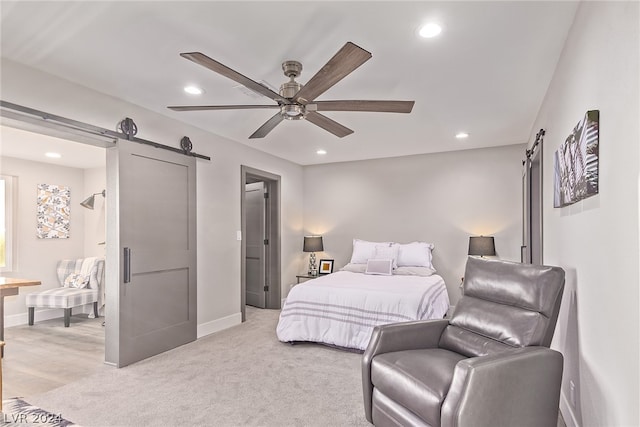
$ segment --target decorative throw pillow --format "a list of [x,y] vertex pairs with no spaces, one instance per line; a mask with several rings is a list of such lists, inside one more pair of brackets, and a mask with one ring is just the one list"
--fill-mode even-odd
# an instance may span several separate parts
[[365,272],[366,274],[381,275],[392,275],[392,268],[393,264],[391,259],[369,259],[366,264],[367,266]]
[[72,273],[65,278],[63,287],[80,288],[85,288],[88,283],[88,279],[80,274]]
[[390,259],[392,262],[392,267],[393,269],[397,268],[398,248],[399,245],[394,243],[390,245],[384,244],[376,245],[375,250],[373,256],[369,259]]

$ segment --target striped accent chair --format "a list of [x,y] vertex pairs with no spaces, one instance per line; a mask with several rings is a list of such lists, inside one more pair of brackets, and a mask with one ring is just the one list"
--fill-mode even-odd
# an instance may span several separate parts
[[99,318],[98,306],[102,299],[103,291],[104,267],[104,258],[91,257],[72,260],[60,260],[57,265],[57,276],[60,287],[39,292],[30,293],[26,297],[26,304],[28,308],[28,318],[30,327],[34,324],[34,314],[35,308],[59,308],[64,309],[64,326],[69,327],[73,307],[77,307],[93,303],[94,316]]

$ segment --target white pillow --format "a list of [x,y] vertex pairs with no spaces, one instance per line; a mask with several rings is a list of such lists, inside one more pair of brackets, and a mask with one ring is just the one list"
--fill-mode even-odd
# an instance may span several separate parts
[[64,281],[63,287],[78,288],[85,288],[88,283],[88,278],[80,274],[72,273],[67,276]]
[[398,253],[397,266],[410,266],[427,267],[433,269],[432,262],[432,256],[431,252],[434,244],[422,242],[414,242],[406,244],[399,244]]
[[369,259],[377,259],[375,260],[382,259],[390,259],[392,262],[392,268],[394,269],[398,267],[397,263],[398,253],[398,249],[399,245],[394,243],[390,245],[380,244],[375,246],[374,255]]
[[366,264],[367,260],[374,257],[375,249],[377,245],[383,245],[390,246],[392,242],[373,242],[355,239],[353,241],[353,249],[352,256],[350,262],[354,264]]
[[349,263],[340,269],[340,271],[345,271],[357,273],[365,273],[366,268],[366,264],[357,264]]
[[416,276],[426,277],[431,276],[436,271],[428,267],[406,266],[402,266],[404,267],[399,267],[393,270],[393,275],[397,275]]
[[366,266],[365,274],[382,275],[392,275],[392,264],[393,264],[391,259],[368,259]]

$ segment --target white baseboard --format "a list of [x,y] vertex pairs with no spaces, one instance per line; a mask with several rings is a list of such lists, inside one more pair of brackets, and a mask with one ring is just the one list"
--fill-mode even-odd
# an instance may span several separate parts
[[[36,309],[34,315],[34,324],[38,322],[58,318],[62,319],[64,316],[64,310],[60,308],[58,309]],[[28,325],[28,312],[27,312],[6,316],[5,315],[4,324],[4,328],[15,326]],[[89,314],[93,312],[93,307],[92,303],[87,305],[73,308],[72,313],[75,314],[81,313],[85,314]]]
[[201,338],[210,334],[238,325],[242,323],[242,316],[241,312],[238,312],[229,316],[218,319],[205,323],[197,325],[197,338]]
[[580,427],[577,421],[574,410],[571,406],[564,392],[561,392],[560,399],[560,411],[567,427]]
[[[219,331],[241,324],[242,314],[239,312],[229,316],[202,324],[197,326],[197,339]],[[34,323],[41,321],[59,318],[61,319],[65,316],[63,309],[46,309],[40,310],[36,309],[34,317]],[[6,316],[4,324],[5,327],[19,326],[28,324],[28,312]],[[91,314],[93,310],[92,305],[82,306],[82,308],[76,306],[73,311],[77,313]]]

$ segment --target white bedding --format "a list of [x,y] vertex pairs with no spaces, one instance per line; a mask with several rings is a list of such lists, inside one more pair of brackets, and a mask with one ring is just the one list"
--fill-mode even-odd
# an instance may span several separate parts
[[280,315],[277,331],[278,339],[283,342],[302,341],[318,342],[362,350],[366,349],[374,326],[384,324],[423,319],[443,318],[449,308],[449,299],[443,279],[436,274],[428,277],[395,275],[391,276],[370,275],[345,271],[339,271],[295,286],[290,291]]

